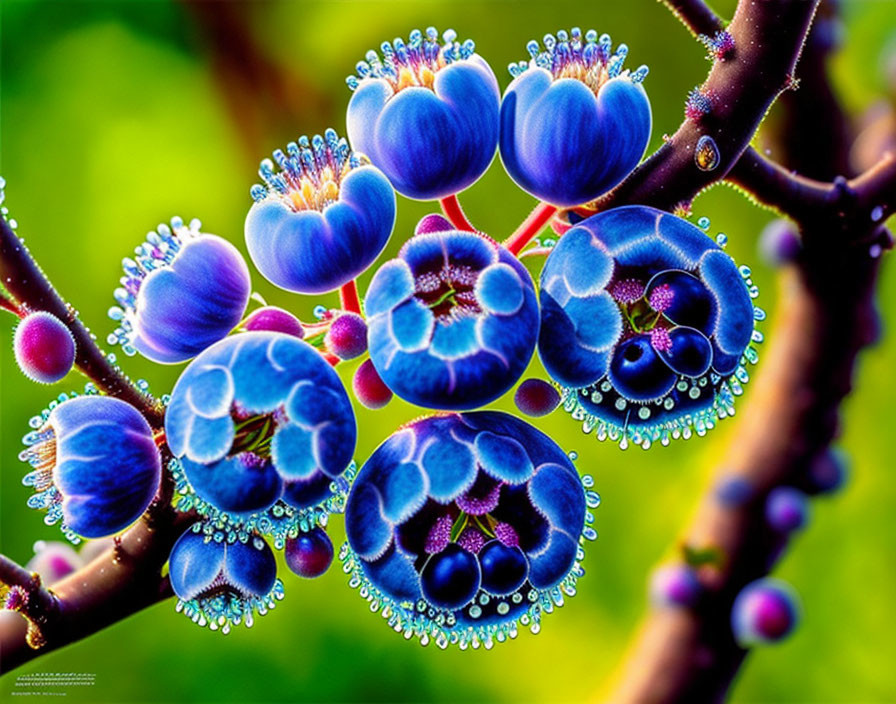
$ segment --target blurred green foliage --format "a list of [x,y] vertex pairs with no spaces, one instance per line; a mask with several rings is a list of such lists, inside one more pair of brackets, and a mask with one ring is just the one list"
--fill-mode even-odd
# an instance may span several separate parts
[[[2,62],[0,77],[0,171],[7,180],[7,204],[43,269],[102,340],[113,325],[105,316],[120,270],[120,261],[150,228],[174,215],[202,218],[206,230],[228,237],[244,251],[242,225],[259,158],[301,134],[341,127],[349,94],[343,80],[366,50],[418,26],[456,27],[461,37],[471,36],[506,86],[505,65],[525,56],[525,41],[561,27],[595,27],[630,45],[630,66],[646,63],[655,123],[652,149],[680,123],[684,95],[706,75],[704,53],[673,17],[653,0],[583,2],[255,2],[240,8],[240,33],[251,38],[273,65],[290,72],[308,94],[289,95],[294,114],[267,114],[250,92],[237,93],[191,10],[177,2],[53,2],[6,0],[0,6]],[[322,578],[308,583],[282,570],[288,596],[271,615],[226,637],[194,627],[167,601],[80,643],[34,661],[0,681],[0,697],[15,692],[15,674],[51,671],[96,672],[96,686],[65,689],[68,701],[103,702],[482,701],[573,701],[605,690],[645,607],[646,575],[668,552],[733,433],[730,420],[704,439],[624,452],[584,434],[561,410],[538,425],[579,456],[579,469],[594,475],[604,501],[596,516],[601,539],[587,547],[586,576],[572,602],[546,619],[541,635],[522,634],[490,652],[444,652],[404,641],[349,587],[338,565]],[[896,339],[891,334],[863,356],[855,391],[845,405],[843,445],[853,458],[852,478],[844,495],[814,501],[812,523],[776,571],[802,594],[805,620],[789,642],[753,653],[733,690],[733,701],[875,701],[896,699],[896,605],[896,536],[891,519],[896,487],[889,472],[894,450],[891,427]],[[84,384],[76,374],[53,388],[38,388],[18,374],[11,352],[11,318],[2,331],[1,551],[24,563],[35,540],[59,536],[24,505],[28,492],[19,482],[25,468],[15,460],[28,419],[60,391]],[[893,29],[893,5],[886,2],[846,3],[846,42],[834,65],[837,85],[852,110],[863,110],[884,89],[879,56]],[[759,302],[774,316],[776,285],[756,254],[757,233],[772,216],[730,189],[715,188],[694,202],[694,215],[711,217],[711,235],[724,229],[736,260],[751,263],[762,292]],[[490,172],[461,199],[474,222],[496,237],[507,236],[534,203],[508,181],[497,159]],[[400,423],[421,412],[397,401],[378,413],[358,408],[360,461]],[[279,292],[254,274],[255,287],[269,300],[308,319],[316,303],[335,304],[335,296],[313,300]],[[169,390],[180,369],[125,358],[127,373],[148,379],[158,395]],[[384,257],[392,255],[430,205],[400,200],[397,231]],[[896,324],[896,277],[889,267],[880,285],[885,330]],[[341,519],[334,520],[333,542],[342,540]],[[509,396],[493,406],[512,410]],[[730,14],[733,3],[727,0],[718,9]],[[348,381],[355,364],[340,370]]]

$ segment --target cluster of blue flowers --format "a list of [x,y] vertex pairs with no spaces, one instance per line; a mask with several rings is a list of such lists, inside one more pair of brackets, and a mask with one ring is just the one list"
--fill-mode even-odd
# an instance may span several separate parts
[[[198,624],[225,631],[271,609],[283,593],[270,540],[298,576],[318,576],[335,554],[325,530],[330,515],[345,512],[348,543],[340,552],[346,574],[395,630],[441,646],[486,647],[515,635],[520,624],[538,632],[542,616],[574,594],[599,497],[556,443],[527,422],[505,413],[476,411],[516,386],[537,350],[554,387],[532,379],[519,388],[517,405],[530,415],[544,415],[560,402],[599,437],[648,445],[707,429],[729,412],[756,338],[750,276],[699,228],[676,216],[636,204],[582,218],[578,209],[622,182],[644,155],[651,132],[651,109],[642,83],[648,69],[625,70],[626,48],[595,32],[563,31],[527,45],[530,60],[510,65],[512,80],[505,91],[472,42],[430,28],[369,51],[351,78],[345,140],[333,129],[294,141],[262,162],[244,226],[250,260],[265,279],[291,293],[318,294],[341,290],[344,311],[321,310],[316,322],[304,323],[282,309],[264,308],[245,317],[251,289],[248,266],[235,246],[177,218],[150,233],[124,265],[109,342],[160,363],[189,362],[166,401],[164,428],[151,428],[137,410],[120,400],[93,395],[65,400],[35,424],[22,457],[35,467],[25,480],[37,490],[33,502],[73,536],[97,537],[122,531],[142,514],[157,493],[164,454],[177,508],[198,517],[170,552],[170,573],[179,608]],[[542,202],[544,218],[501,243],[468,225],[455,197],[485,174],[497,152],[511,180]],[[365,406],[380,407],[393,395],[437,413],[398,429],[356,470],[356,422],[349,396],[332,366],[370,352],[355,374],[354,393]],[[397,257],[378,266],[361,305],[353,280],[373,265],[394,233],[397,196],[440,201],[447,217],[429,215],[406,237]],[[554,227],[562,236],[546,258],[538,288],[516,254],[563,207]]]

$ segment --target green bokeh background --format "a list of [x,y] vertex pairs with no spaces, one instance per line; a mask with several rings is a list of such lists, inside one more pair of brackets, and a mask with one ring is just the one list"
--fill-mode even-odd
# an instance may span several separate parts
[[[652,148],[680,122],[684,95],[702,81],[709,64],[678,22],[653,0],[622,2],[255,2],[242,27],[271,61],[298,76],[314,99],[291,94],[296,119],[273,114],[253,132],[235,113],[195,15],[177,2],[49,2],[6,0],[0,6],[2,57],[0,88],[0,171],[8,182],[6,203],[46,273],[102,339],[113,327],[105,314],[125,256],[150,228],[176,214],[202,218],[205,230],[226,236],[245,252],[241,230],[259,158],[301,134],[342,127],[349,94],[342,81],[367,49],[417,26],[455,27],[462,37],[471,36],[506,86],[505,65],[524,56],[525,41],[564,26],[595,27],[629,43],[631,66],[646,62],[655,123]],[[199,629],[164,602],[79,643],[34,661],[0,681],[0,698],[15,692],[16,674],[52,671],[95,672],[96,686],[66,689],[68,701],[108,702],[463,701],[577,701],[605,690],[645,607],[646,579],[652,567],[666,555],[733,434],[730,420],[706,437],[644,452],[599,443],[561,411],[537,424],[579,455],[578,468],[593,475],[604,500],[596,516],[601,539],[589,546],[578,597],[545,620],[541,635],[527,633],[489,652],[442,651],[403,641],[348,585],[338,566],[314,582],[282,573],[288,596],[273,613],[226,637]],[[799,590],[806,617],[788,642],[753,653],[733,689],[733,701],[896,701],[896,601],[892,414],[896,336],[886,336],[862,357],[855,390],[845,405],[843,446],[853,458],[852,478],[844,494],[814,501],[812,521],[776,572]],[[2,434],[0,550],[24,563],[35,540],[59,536],[25,506],[24,467],[15,460],[29,418],[59,392],[84,383],[75,374],[51,389],[33,385],[18,374],[11,352],[11,318],[2,329]],[[838,90],[851,110],[861,111],[885,90],[879,51],[892,40],[896,17],[892,2],[846,2],[846,42],[833,67]],[[729,188],[715,188],[695,201],[694,214],[712,218],[711,234],[725,230],[735,259],[753,264],[762,304],[774,318],[774,276],[756,257],[757,234],[772,217]],[[498,163],[462,198],[469,215],[483,230],[502,238],[524,217],[534,202],[512,185]],[[360,430],[357,456],[361,461],[397,426],[421,412],[397,401],[377,413],[357,407]],[[254,285],[268,300],[309,319],[316,303],[335,305],[335,296],[312,299],[279,292],[253,272]],[[180,368],[155,366],[140,359],[125,359],[127,373],[147,379],[159,395],[170,389]],[[400,200],[397,230],[384,257],[392,255],[430,205]],[[889,267],[880,282],[885,331],[896,325],[896,277]],[[247,94],[237,101],[251,115],[278,110],[272,102],[255,114]],[[333,541],[342,541],[341,519],[335,519]],[[508,397],[493,406],[513,410]],[[340,370],[348,381],[355,363]],[[718,6],[730,15],[731,0]]]

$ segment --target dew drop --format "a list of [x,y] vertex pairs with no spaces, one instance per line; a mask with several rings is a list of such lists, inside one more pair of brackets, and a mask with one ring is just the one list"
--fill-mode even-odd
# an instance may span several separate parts
[[703,171],[712,171],[717,167],[720,161],[720,155],[719,150],[713,138],[707,135],[702,135],[698,141],[694,153],[694,159],[698,168]]

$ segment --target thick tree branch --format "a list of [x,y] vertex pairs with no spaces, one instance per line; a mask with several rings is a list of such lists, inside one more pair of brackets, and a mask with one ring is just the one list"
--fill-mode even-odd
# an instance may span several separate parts
[[[747,147],[762,119],[777,96],[790,86],[799,55],[818,1],[767,0],[763,2],[741,2],[728,29],[734,40],[734,52],[723,60],[716,60],[700,92],[711,102],[711,110],[698,120],[687,119],[667,142],[612,191],[599,199],[582,213],[598,211],[629,203],[637,203],[671,210],[680,205],[690,203],[697,193],[725,176]],[[711,137],[719,149],[719,162],[713,170],[703,171],[695,164],[694,153],[698,140],[705,135]]]
[[703,0],[660,0],[667,6],[674,16],[683,23],[695,37],[700,35],[711,36],[724,29],[724,23]]
[[45,311],[54,315],[68,327],[74,338],[76,346],[75,366],[102,391],[126,401],[142,412],[150,423],[156,428],[161,427],[163,415],[161,404],[137,388],[123,373],[120,369],[112,364],[99,348],[90,332],[80,320],[75,310],[60,297],[34,260],[24,244],[10,227],[6,220],[0,216],[0,277],[6,289],[26,312]]

